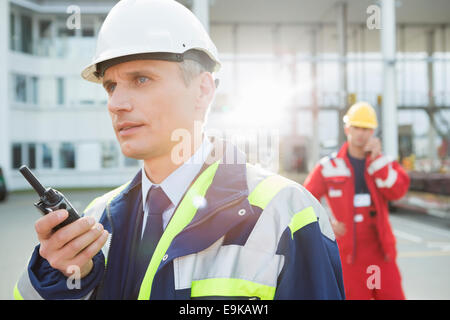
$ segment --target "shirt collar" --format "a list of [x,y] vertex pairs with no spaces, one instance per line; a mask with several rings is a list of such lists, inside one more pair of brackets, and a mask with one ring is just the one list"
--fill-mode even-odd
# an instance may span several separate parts
[[190,158],[167,177],[158,185],[151,182],[146,175],[144,167],[142,167],[142,189],[143,209],[145,210],[146,199],[148,192],[153,185],[160,186],[169,198],[173,206],[177,206],[189,186],[202,167],[208,156],[211,153],[213,146],[209,139],[205,136],[199,149],[195,152],[191,158]]

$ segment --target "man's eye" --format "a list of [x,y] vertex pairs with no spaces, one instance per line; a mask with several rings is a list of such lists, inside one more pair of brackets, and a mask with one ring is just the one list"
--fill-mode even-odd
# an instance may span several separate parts
[[139,84],[142,84],[148,81],[150,79],[144,76],[140,76],[142,77],[138,77],[137,80]]
[[110,84],[106,87],[106,91],[109,93],[112,93],[114,90],[116,86],[116,84]]

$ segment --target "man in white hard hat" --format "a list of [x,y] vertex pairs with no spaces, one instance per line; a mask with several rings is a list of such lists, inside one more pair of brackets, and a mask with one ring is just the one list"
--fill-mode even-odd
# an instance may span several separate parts
[[[216,48],[200,23],[189,10],[173,0],[121,0],[108,14],[99,34],[96,56],[82,74],[85,79],[102,84],[108,95],[108,109],[121,151],[128,157],[143,160],[144,166],[131,181],[94,200],[84,212],[85,216],[52,234],[52,228],[68,217],[65,210],[55,211],[39,219],[35,225],[40,244],[35,249],[26,270],[13,291],[17,299],[188,299],[192,298],[293,299],[342,299],[344,294],[338,248],[325,212],[316,199],[299,185],[289,180],[245,163],[245,154],[224,141],[212,141],[196,128],[197,123],[203,124],[214,96],[216,84],[212,74],[221,67]],[[73,271],[78,271],[79,286],[68,285],[73,278]]]

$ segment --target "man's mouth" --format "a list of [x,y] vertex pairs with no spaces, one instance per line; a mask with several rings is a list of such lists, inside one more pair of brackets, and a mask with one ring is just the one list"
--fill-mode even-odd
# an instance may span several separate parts
[[122,122],[124,123],[119,123],[116,127],[118,132],[120,136],[125,136],[133,134],[137,131],[139,130],[139,128],[143,126],[142,124],[138,123],[126,122]]

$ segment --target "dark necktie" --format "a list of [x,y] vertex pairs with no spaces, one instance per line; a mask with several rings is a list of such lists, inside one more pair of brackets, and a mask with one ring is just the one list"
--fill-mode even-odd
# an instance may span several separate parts
[[[139,242],[136,259],[136,268],[134,272],[135,278],[133,297],[137,297],[137,294],[152,256],[163,233],[163,226],[162,215],[172,202],[170,200],[164,192],[161,187],[152,186],[149,191],[146,200],[148,211],[147,219],[142,239]],[[141,230],[138,230],[139,234],[137,236],[139,240],[141,235]]]
[[140,254],[143,254],[145,259],[150,259],[163,233],[163,223],[162,216],[163,212],[167,209],[171,202],[161,187],[152,186],[149,191],[147,197],[148,214],[143,236],[139,248]]

